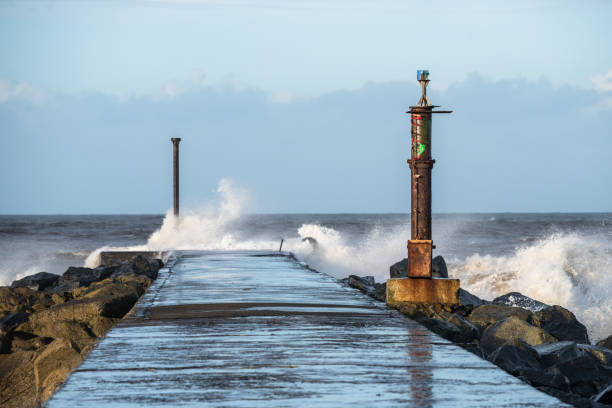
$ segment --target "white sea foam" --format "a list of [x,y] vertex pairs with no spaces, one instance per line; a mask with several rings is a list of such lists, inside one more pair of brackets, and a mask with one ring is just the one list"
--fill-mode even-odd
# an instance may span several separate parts
[[461,279],[462,287],[483,298],[491,299],[511,291],[518,291],[530,297],[551,305],[560,305],[574,312],[579,320],[585,324],[589,330],[592,340],[598,340],[612,333],[612,243],[604,236],[583,236],[576,234],[553,234],[547,238],[519,249],[511,256],[494,257],[487,255],[482,256],[477,254],[460,261],[455,260],[449,264],[450,274]]

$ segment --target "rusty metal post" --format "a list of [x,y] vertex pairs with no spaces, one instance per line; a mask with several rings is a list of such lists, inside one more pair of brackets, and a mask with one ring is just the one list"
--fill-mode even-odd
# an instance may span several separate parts
[[408,161],[411,171],[411,238],[408,242],[408,256],[407,277],[388,279],[386,287],[386,303],[393,308],[405,303],[418,304],[441,304],[456,305],[460,303],[459,296],[460,283],[459,279],[437,278],[432,278],[432,250],[435,248],[432,241],[431,214],[432,193],[431,188],[432,183],[431,176],[433,166],[435,162],[432,158],[431,151],[432,144],[431,135],[432,113],[451,113],[451,111],[435,111],[426,94],[426,88],[429,82],[428,76],[430,72],[420,69],[417,73],[417,78],[422,88],[422,95],[417,105],[410,107],[409,113],[411,117],[411,157]]
[[179,144],[182,138],[171,138],[173,145],[173,176],[174,198],[174,216],[177,217],[179,216]]
[[432,199],[431,186],[431,175],[434,162],[431,155],[432,141],[431,134],[433,113],[450,113],[450,111],[434,111],[435,106],[430,103],[426,93],[426,88],[429,82],[428,76],[430,72],[420,69],[417,73],[417,78],[422,88],[422,95],[417,105],[410,107],[411,123],[411,157],[408,161],[411,171],[411,238],[408,243],[408,277],[417,278],[432,278],[431,264],[433,245],[432,239],[431,218]]

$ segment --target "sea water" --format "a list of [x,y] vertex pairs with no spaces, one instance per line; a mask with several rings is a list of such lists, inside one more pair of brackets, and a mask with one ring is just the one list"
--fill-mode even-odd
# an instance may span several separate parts
[[[340,278],[350,274],[374,276],[379,283],[388,279],[390,265],[406,257],[406,243],[410,236],[410,214],[245,214],[241,195],[236,193],[229,183],[222,181],[219,187],[219,201],[196,210],[184,209],[178,221],[171,213],[160,215],[0,216],[0,285],[7,285],[14,279],[42,271],[60,274],[70,265],[96,266],[100,250],[108,249],[161,250],[200,249],[211,250],[278,250],[282,239],[284,251],[291,251],[303,262],[318,270]],[[450,276],[461,279],[461,286],[480,297],[491,299],[511,291],[517,291],[550,305],[557,304],[570,309],[587,326],[592,340],[598,340],[612,334],[612,213],[591,214],[433,214],[434,255],[442,255],[448,264]],[[305,237],[314,238],[317,243],[314,247]]]

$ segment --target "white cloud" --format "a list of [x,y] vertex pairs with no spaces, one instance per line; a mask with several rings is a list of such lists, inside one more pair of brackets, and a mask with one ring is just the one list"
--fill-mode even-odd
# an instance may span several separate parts
[[43,102],[45,98],[45,92],[41,89],[27,82],[16,83],[11,81],[0,79],[0,103],[5,103],[12,100],[24,100],[36,104]]
[[166,98],[173,99],[186,92],[198,89],[204,86],[205,84],[206,75],[199,71],[193,71],[184,77],[170,80],[165,82],[160,90],[154,93],[153,97],[160,98]]
[[285,90],[279,90],[270,94],[268,100],[273,103],[281,104],[285,104],[289,103],[293,101],[295,96],[292,92]]
[[605,74],[597,75],[592,78],[592,82],[594,83],[596,90],[604,92],[608,91],[612,91],[612,68]]

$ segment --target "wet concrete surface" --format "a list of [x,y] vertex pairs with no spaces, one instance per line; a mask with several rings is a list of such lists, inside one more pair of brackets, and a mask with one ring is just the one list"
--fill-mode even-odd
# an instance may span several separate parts
[[201,407],[348,407],[560,407],[564,404],[518,380],[491,364],[439,337],[413,321],[326,275],[309,270],[291,258],[250,253],[185,252],[172,268],[163,270],[131,315],[114,327],[48,403],[47,407]]

